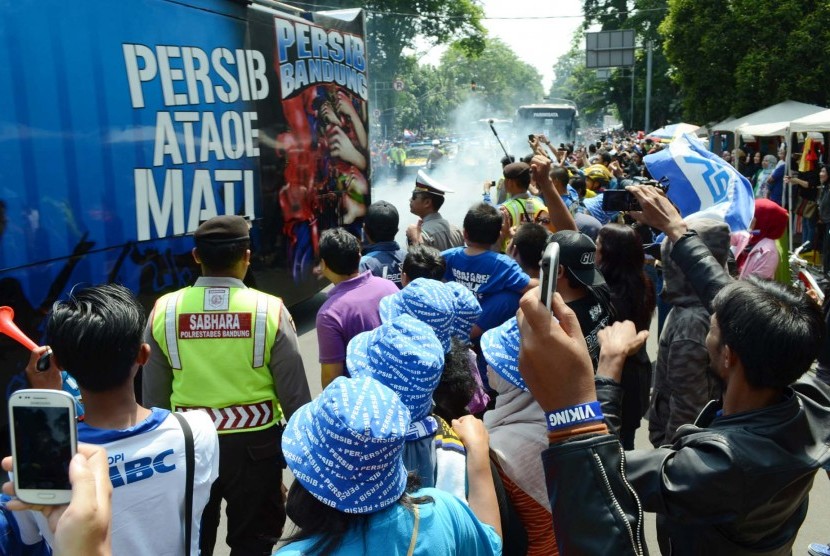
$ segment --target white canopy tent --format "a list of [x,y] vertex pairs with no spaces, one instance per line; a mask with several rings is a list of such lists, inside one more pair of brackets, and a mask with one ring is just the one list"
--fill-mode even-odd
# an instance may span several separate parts
[[759,136],[784,135],[791,121],[825,110],[825,107],[788,100],[738,118],[723,121],[711,127],[710,132],[730,132],[736,134]]
[[830,109],[828,109],[791,121],[789,127],[789,132],[793,133],[798,132],[830,132]]
[[[822,131],[814,126],[826,125],[824,130],[830,131],[830,110],[820,106],[788,100],[744,116],[719,122],[710,128],[714,132],[730,132],[734,134],[736,144],[740,142],[739,136],[763,137],[768,136],[785,136],[787,149],[785,161],[789,161],[792,153],[789,137],[791,132],[800,131]],[[791,185],[785,187],[784,202],[786,209],[793,210],[789,205],[791,197]],[[792,252],[793,242],[793,219],[789,221],[789,248]],[[799,129],[794,129],[793,124],[807,121],[801,125],[814,127]],[[790,173],[788,165],[786,174]],[[816,116],[823,113],[823,117]]]
[[746,138],[747,136],[758,137],[781,136],[785,136],[790,123],[789,121],[781,121],[779,122],[765,123],[753,125],[741,125],[735,132]]
[[[789,124],[785,132],[788,139],[787,148],[787,160],[791,155],[791,147],[789,143],[789,138],[792,133],[801,132],[830,132],[830,109],[826,109],[792,120]],[[789,243],[790,251],[792,251],[793,241],[792,219],[790,219],[790,234]],[[790,190],[792,186],[787,187],[787,199],[791,198]]]

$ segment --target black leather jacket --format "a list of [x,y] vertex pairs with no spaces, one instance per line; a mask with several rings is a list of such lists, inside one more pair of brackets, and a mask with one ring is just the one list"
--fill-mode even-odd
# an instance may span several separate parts
[[[672,447],[623,453],[612,435],[587,436],[551,446],[543,455],[557,536],[562,554],[645,554],[642,538],[642,511],[657,512],[660,547],[664,554],[789,555],[798,530],[807,512],[807,497],[817,470],[830,463],[830,387],[807,375],[788,389],[782,401],[769,408],[721,417],[718,402],[711,402],[693,424],[680,427]],[[729,278],[717,264],[707,264],[708,249],[694,236],[679,240],[672,256],[699,290],[706,306]],[[610,428],[615,426],[620,388],[602,381],[597,390]],[[574,504],[591,509],[574,511]]]

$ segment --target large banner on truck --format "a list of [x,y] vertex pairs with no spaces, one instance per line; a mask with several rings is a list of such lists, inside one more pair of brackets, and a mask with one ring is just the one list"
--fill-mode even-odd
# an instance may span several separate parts
[[[0,198],[0,304],[13,307],[17,325],[38,343],[42,338],[43,320],[52,303],[76,285],[115,281],[131,287],[148,307],[162,293],[191,284],[198,272],[191,258],[192,233],[201,222],[217,214],[240,214],[251,219],[253,257],[248,282],[291,303],[309,296],[323,286],[312,274],[320,231],[336,225],[358,231],[369,199],[367,67],[363,14],[358,9],[326,13],[287,14],[232,0],[136,0],[126,1],[0,0]],[[24,349],[0,338],[0,362],[21,359]],[[9,380],[5,369],[0,381]]]

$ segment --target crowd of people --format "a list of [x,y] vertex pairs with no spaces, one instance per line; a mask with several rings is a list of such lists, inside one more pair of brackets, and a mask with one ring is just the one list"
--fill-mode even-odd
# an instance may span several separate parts
[[[500,180],[485,183],[483,195],[457,224],[440,215],[450,188],[419,172],[408,207],[418,221],[406,227],[407,246],[395,242],[401,223],[396,206],[379,199],[366,208],[362,241],[343,228],[328,229],[320,236],[320,271],[334,285],[316,317],[322,394],[312,400],[291,315],[279,299],[245,286],[251,247],[245,219],[221,215],[202,224],[194,235],[194,257],[203,273],[193,286],[159,298],[148,318],[129,290],[112,284],[80,289],[51,309],[44,347],[34,350],[27,372],[33,387],[61,389],[67,369],[79,385],[86,413],[77,433],[82,444],[69,469],[74,491],[70,506],[41,512],[16,500],[7,501],[5,548],[8,553],[117,554],[213,554],[221,502],[225,500],[231,555],[270,554],[281,540],[277,554],[646,554],[642,512],[655,512],[660,552],[667,554],[791,555],[816,472],[830,469],[830,341],[826,340],[828,308],[776,281],[770,255],[790,218],[769,185],[755,202],[755,218],[747,232],[733,234],[723,221],[702,218],[687,222],[647,174],[642,158],[660,145],[626,135],[575,149],[537,136],[525,158],[504,157]],[[641,210],[624,212],[603,210],[602,195],[613,188],[629,191]],[[656,311],[661,324],[656,362],[651,361],[644,345]],[[652,449],[634,450],[634,438],[645,415]],[[558,267],[543,268],[541,256],[550,242],[559,245]],[[773,179],[772,162],[753,155],[764,167],[753,173],[755,183]],[[553,279],[556,293],[548,306],[540,302],[539,283]],[[49,348],[54,353],[49,371],[36,372],[36,360]],[[132,380],[143,369],[143,402],[137,402]],[[286,492],[282,470],[287,467],[295,479]],[[820,542],[809,549],[819,556],[830,553]],[[189,426],[174,419],[171,411],[183,413]]]

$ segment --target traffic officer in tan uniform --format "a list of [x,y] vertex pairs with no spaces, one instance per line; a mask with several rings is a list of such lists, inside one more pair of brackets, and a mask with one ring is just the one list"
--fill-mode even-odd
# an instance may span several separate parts
[[419,221],[407,228],[406,235],[409,246],[423,244],[441,251],[465,245],[462,231],[442,217],[439,211],[445,200],[445,194],[454,192],[430,177],[422,171],[418,171],[410,202],[410,212],[419,217]]
[[194,234],[193,257],[201,267],[202,275],[193,286],[163,296],[156,302],[145,336],[152,349],[151,357],[143,372],[143,398],[146,405],[183,411],[203,410],[211,415],[219,433],[220,451],[219,477],[213,486],[210,499],[204,511],[200,544],[202,556],[213,554],[222,498],[227,502],[227,540],[232,555],[270,554],[282,531],[286,516],[281,493],[283,461],[281,450],[281,420],[287,421],[296,409],[311,400],[292,317],[279,298],[246,287],[243,283],[251,256],[248,224],[242,217],[226,215],[212,218],[201,225]]

